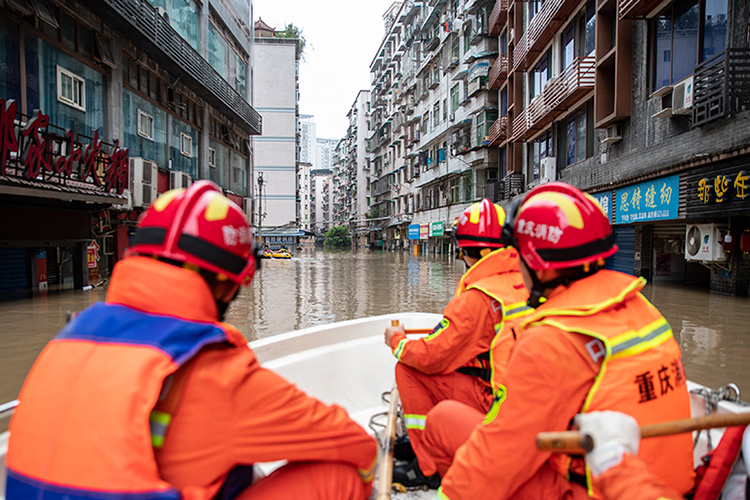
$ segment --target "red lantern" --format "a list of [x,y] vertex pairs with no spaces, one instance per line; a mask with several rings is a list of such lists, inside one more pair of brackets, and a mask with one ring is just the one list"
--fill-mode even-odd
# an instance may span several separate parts
[[741,236],[740,241],[740,249],[745,253],[750,253],[750,230],[745,230]]

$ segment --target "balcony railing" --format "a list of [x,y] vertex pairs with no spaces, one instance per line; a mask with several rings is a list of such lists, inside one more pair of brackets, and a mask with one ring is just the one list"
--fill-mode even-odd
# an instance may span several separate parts
[[179,76],[202,98],[225,114],[236,119],[237,123],[254,135],[261,135],[262,119],[260,114],[222,78],[206,60],[190,46],[146,0],[101,0],[87,3],[91,10],[123,33],[128,33],[130,38],[137,46],[142,47],[163,67]]
[[661,3],[661,0],[621,0],[620,4],[619,15],[619,19],[642,18]]
[[556,31],[580,3],[576,0],[548,0],[542,4],[541,10],[533,18],[514,49],[512,66],[514,72],[526,69],[532,58],[542,50],[552,39]]
[[489,146],[495,146],[499,144],[504,140],[507,139],[508,131],[508,116],[501,116],[493,123],[488,132],[489,142]]
[[748,76],[750,72],[750,49],[729,49],[696,67],[694,74],[693,113],[693,126],[700,126],[745,110],[750,109],[750,80]]
[[508,69],[508,54],[500,54],[491,67],[489,75],[489,89],[499,89],[507,77]]
[[595,57],[578,57],[570,64],[561,75],[549,81],[541,94],[535,97],[527,107],[514,118],[511,139],[515,141],[525,141],[534,133],[550,123],[571,104],[578,100],[594,88],[595,80]]
[[495,4],[491,13],[489,21],[490,36],[498,36],[500,33],[507,19],[508,5],[509,0],[496,0]]

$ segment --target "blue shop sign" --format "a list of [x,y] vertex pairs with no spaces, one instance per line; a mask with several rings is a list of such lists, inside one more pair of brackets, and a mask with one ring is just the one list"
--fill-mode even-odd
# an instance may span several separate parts
[[607,191],[607,192],[592,194],[592,197],[600,204],[604,211],[607,217],[607,219],[611,221],[612,217],[612,191]]
[[617,190],[616,213],[616,223],[627,223],[674,219],[678,218],[679,194],[679,174],[654,180]]
[[408,227],[408,235],[409,239],[418,240],[420,239],[420,225],[418,224],[410,224]]

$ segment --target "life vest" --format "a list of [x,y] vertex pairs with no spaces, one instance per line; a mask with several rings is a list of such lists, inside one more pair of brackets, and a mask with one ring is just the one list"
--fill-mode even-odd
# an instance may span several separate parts
[[[640,293],[646,280],[603,269],[593,275],[575,282],[540,306],[524,323],[523,330],[538,325],[548,325],[562,331],[584,335],[591,338],[585,346],[589,356],[600,365],[599,372],[581,408],[581,412],[612,410],[631,414],[642,426],[666,421],[691,418],[689,396],[679,347],[665,318]],[[692,440],[688,433],[643,440],[640,445],[639,455],[651,472],[677,491],[684,493],[691,489],[693,474]],[[576,472],[576,464],[582,468],[583,461],[578,458],[573,465],[565,455],[555,455],[549,460],[558,471],[569,475]],[[592,495],[590,470],[585,468],[586,485]]]
[[740,453],[746,426],[735,426],[726,429],[717,447],[703,457],[703,464],[697,468],[696,486],[692,500],[715,500],[719,498],[726,481]]
[[[524,284],[520,270],[518,252],[513,248],[508,247],[496,250],[479,260],[463,277],[456,292],[456,296],[473,289],[484,293],[493,300],[492,305],[498,321],[494,326],[495,334],[489,352],[478,357],[481,367],[472,372],[491,383],[493,395],[497,396],[516,336],[515,331],[518,327],[520,321],[535,310],[526,304],[529,294]],[[458,370],[468,372],[467,367],[463,367]]]
[[121,305],[99,303],[82,312],[48,344],[32,368],[19,397],[20,404],[11,422],[11,434],[7,457],[8,474],[6,496],[8,500],[30,499],[163,500],[182,499],[181,493],[160,478],[154,451],[162,442],[172,416],[164,412],[152,414],[166,378],[191,359],[205,346],[216,344],[246,346],[241,333],[227,325],[210,322],[190,321],[167,315],[149,314]]

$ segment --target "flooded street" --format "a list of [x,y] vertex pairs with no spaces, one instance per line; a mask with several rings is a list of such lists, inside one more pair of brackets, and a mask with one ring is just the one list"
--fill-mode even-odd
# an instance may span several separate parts
[[[265,260],[261,271],[250,287],[243,290],[228,312],[227,321],[235,325],[251,340],[311,326],[367,316],[407,311],[439,312],[450,299],[465,268],[462,263],[443,256],[411,256],[404,253],[361,251],[309,251],[301,251],[292,260]],[[644,293],[667,317],[681,346],[687,374],[690,379],[715,388],[733,381],[746,391],[742,399],[750,399],[750,298],[708,294],[707,289],[696,289],[662,283],[648,286]],[[24,378],[35,358],[45,344],[64,324],[67,310],[80,310],[105,297],[106,289],[102,287],[87,291],[54,292],[28,299],[0,302],[0,321],[3,325],[0,353],[0,403],[16,398]]]

